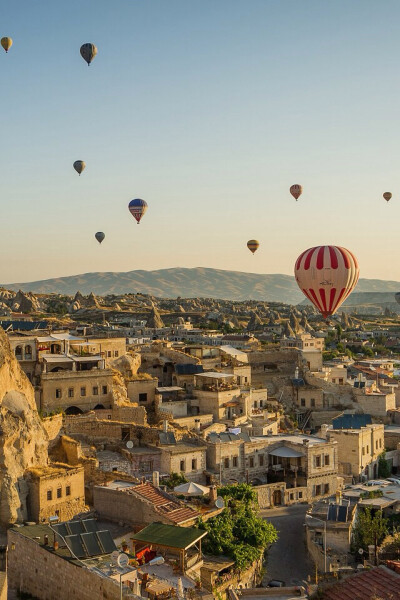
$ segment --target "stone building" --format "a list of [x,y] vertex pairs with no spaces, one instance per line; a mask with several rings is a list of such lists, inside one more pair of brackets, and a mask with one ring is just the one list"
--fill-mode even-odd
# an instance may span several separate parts
[[[207,441],[207,475],[224,483],[243,482],[247,481],[256,485],[284,483],[286,488],[278,486],[273,504],[285,504],[284,493],[286,489],[293,495],[292,499],[312,501],[322,496],[335,493],[337,486],[338,460],[336,443],[312,436],[283,434],[260,437],[251,437],[246,434],[221,433],[209,435]],[[298,491],[302,494],[294,498]]]
[[188,480],[200,483],[204,481],[204,473],[206,469],[206,445],[199,445],[180,442],[176,443],[159,445],[158,448],[161,452],[161,472],[168,474],[173,472],[183,474]]
[[373,424],[355,429],[334,429],[324,428],[326,438],[330,441],[336,441],[337,445],[339,469],[339,473],[348,477],[350,481],[354,479],[358,481],[363,478],[369,479],[378,477],[378,461],[379,455],[385,450],[384,437],[384,425],[380,424]]
[[51,516],[57,516],[62,520],[67,520],[72,518],[77,514],[85,510],[84,467],[69,467],[65,465],[57,464],[52,465],[28,469],[28,483],[29,487],[28,506],[29,515],[31,520],[37,522],[47,522]]
[[76,414],[94,409],[111,408],[113,397],[112,393],[113,375],[111,369],[95,369],[81,371],[67,370],[42,374],[41,381],[41,389],[36,393],[38,408],[46,413],[62,409],[68,414]]
[[142,406],[150,406],[154,405],[156,390],[159,380],[144,373],[134,376],[136,377],[127,381],[127,395],[131,402],[135,402]]
[[117,522],[121,521],[132,526],[141,526],[156,522],[179,525],[186,527],[194,524],[199,517],[199,513],[192,508],[185,505],[174,497],[149,483],[135,484],[123,481],[115,481],[102,486],[93,486],[93,498],[94,508],[101,518]]
[[[111,553],[116,547],[109,532],[100,532],[108,542],[106,550],[99,547],[99,555],[86,560],[90,556],[85,550],[81,541],[78,542],[82,552],[78,560],[68,548],[60,543],[60,549],[53,549],[54,532],[47,524],[9,529],[7,533],[9,550],[7,559],[8,583],[9,591],[14,594],[19,593],[42,600],[66,599],[71,600],[128,600],[139,596],[137,569],[129,566],[121,568],[112,566]],[[122,597],[120,593],[120,580],[123,586]]]

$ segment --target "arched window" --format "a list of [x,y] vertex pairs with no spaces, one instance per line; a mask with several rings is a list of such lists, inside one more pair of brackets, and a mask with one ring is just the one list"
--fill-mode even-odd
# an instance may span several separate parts
[[23,356],[23,351],[22,346],[17,346],[15,349],[15,355],[18,360],[22,360]]
[[30,345],[26,345],[25,348],[25,359],[27,360],[31,360],[32,358],[32,347]]

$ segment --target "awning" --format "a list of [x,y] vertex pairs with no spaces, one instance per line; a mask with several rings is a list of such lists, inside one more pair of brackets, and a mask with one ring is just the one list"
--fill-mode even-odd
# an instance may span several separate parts
[[269,455],[280,457],[289,458],[296,458],[304,456],[304,454],[290,448],[284,446],[280,446],[282,447],[279,447],[269,451]]
[[64,355],[57,355],[45,354],[44,356],[43,354],[43,359],[45,362],[52,363],[70,363],[74,361],[70,358]]
[[202,496],[210,492],[209,488],[193,482],[187,482],[174,488],[174,492],[184,495],[191,496]]

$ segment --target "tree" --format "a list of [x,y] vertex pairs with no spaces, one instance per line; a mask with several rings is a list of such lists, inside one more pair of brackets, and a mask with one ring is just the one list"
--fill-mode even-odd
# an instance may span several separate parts
[[391,467],[389,461],[386,460],[386,452],[384,451],[379,455],[378,460],[378,476],[382,478],[385,478],[390,477],[391,473]]
[[183,474],[179,474],[175,472],[171,472],[170,477],[162,481],[168,488],[172,489],[175,487],[185,483],[188,481]]
[[235,562],[236,568],[243,570],[262,556],[265,549],[271,544],[277,540],[277,532],[272,524],[257,516],[258,508],[257,495],[254,489],[247,484],[225,486],[219,489],[219,494],[225,499],[225,509],[217,516],[205,522],[199,520],[199,528],[206,530],[208,534],[204,542],[204,548],[206,552],[216,555],[224,554],[230,556]]
[[368,551],[368,546],[371,545],[379,546],[387,534],[388,530],[388,520],[383,518],[382,510],[374,511],[370,507],[366,507],[359,511],[357,522],[353,529],[353,540],[352,547],[356,554],[361,547],[364,551]]

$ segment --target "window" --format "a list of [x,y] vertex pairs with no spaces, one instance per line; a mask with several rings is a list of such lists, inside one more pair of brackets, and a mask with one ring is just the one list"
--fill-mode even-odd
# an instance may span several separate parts
[[329,455],[325,455],[325,466],[328,466],[330,463],[330,457]]
[[15,354],[17,359],[22,360],[22,346],[17,346],[15,349]]
[[102,395],[107,395],[108,391],[108,389],[107,385],[103,385],[102,388]]
[[326,483],[324,486],[324,494],[329,494],[329,483]]
[[234,456],[232,460],[233,462],[233,467],[238,467],[238,457],[236,456]]
[[365,447],[363,447],[362,450],[362,455],[365,455]]
[[116,350],[114,352],[114,357],[118,357],[119,356],[119,352],[120,351]]
[[382,439],[380,439],[379,442],[379,447],[382,448]]
[[298,497],[300,500],[303,496],[303,493],[304,492],[300,491],[298,493]]
[[57,488],[57,498],[61,498],[62,496],[62,488],[60,487],[61,488]]
[[99,394],[99,390],[98,386],[93,386],[93,390],[92,391],[93,395],[97,395]]
[[197,470],[197,459],[192,459],[192,470]]
[[147,393],[139,393],[139,402],[147,402]]
[[224,468],[228,469],[229,467],[229,458],[225,458],[224,461]]
[[50,501],[52,500],[52,490],[47,490],[47,500]]
[[366,450],[367,454],[369,454],[369,445],[367,445]]
[[57,388],[55,391],[55,396],[57,399],[61,398],[62,394],[61,389]]
[[321,456],[315,456],[315,467],[321,467]]
[[82,397],[86,396],[86,387],[81,387],[80,389],[80,393],[81,397]]
[[313,398],[311,398],[311,407],[315,407],[315,399]]
[[302,407],[305,407],[306,406],[305,399],[303,398],[301,398],[300,402]]
[[107,357],[112,357],[112,352],[111,351],[107,351]]
[[249,462],[250,469],[251,468],[255,467],[254,466],[254,457],[250,457]]
[[376,440],[375,447],[377,450],[378,448],[378,440]]
[[66,487],[66,496],[70,496],[71,494],[71,486],[69,485],[67,486]]
[[180,471],[183,472],[185,471],[185,462],[186,461],[182,460],[180,462]]
[[316,485],[315,488],[315,496],[317,496],[321,495],[321,485]]
[[68,396],[69,398],[73,398],[74,396],[74,388],[69,388],[68,391]]
[[264,457],[263,455],[259,455],[258,457],[259,461],[259,466],[263,466],[264,462]]
[[28,346],[25,346],[25,358],[27,359],[31,359],[32,357],[32,349],[30,345],[26,345]]

